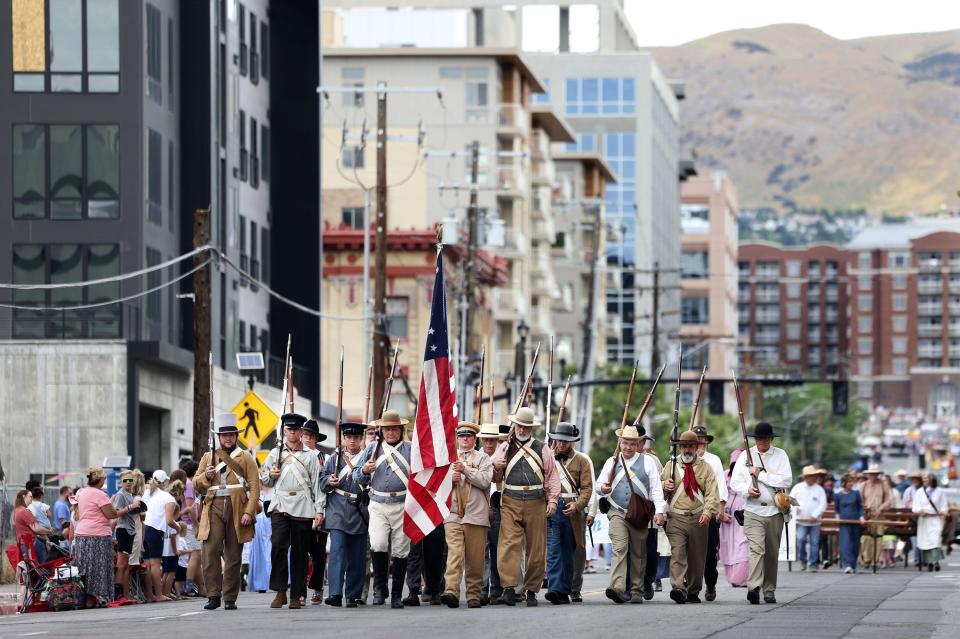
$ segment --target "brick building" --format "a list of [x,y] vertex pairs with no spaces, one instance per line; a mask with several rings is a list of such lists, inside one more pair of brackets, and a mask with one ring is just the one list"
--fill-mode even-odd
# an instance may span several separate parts
[[847,318],[848,292],[847,270],[849,253],[842,247],[830,244],[817,244],[801,247],[782,247],[769,243],[741,243],[738,250],[738,331],[742,370],[832,376],[847,374],[846,357],[848,342]]

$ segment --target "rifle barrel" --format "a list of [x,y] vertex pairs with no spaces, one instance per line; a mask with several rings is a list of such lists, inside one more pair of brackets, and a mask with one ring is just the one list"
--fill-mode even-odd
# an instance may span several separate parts
[[692,431],[695,425],[702,394],[703,385],[707,368],[708,367],[704,366],[699,379],[696,393],[694,403],[692,408],[691,417],[688,430]]
[[664,373],[667,364],[663,364],[657,376],[654,381],[652,386],[646,397],[637,417],[633,422],[633,426],[638,426],[643,418],[647,409],[655,394],[657,388]]
[[[749,440],[749,436],[743,412],[743,406],[738,383],[735,372],[731,371],[736,399],[737,401],[739,418],[744,445],[744,450],[747,458],[746,463],[746,468],[753,468],[753,463]],[[753,489],[758,489],[758,481],[756,477],[751,475]]]

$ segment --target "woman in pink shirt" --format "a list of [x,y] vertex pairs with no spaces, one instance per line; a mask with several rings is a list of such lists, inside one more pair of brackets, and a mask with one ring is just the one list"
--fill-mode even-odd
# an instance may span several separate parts
[[91,468],[87,476],[87,485],[76,494],[77,510],[75,535],[72,547],[74,561],[78,568],[85,587],[87,607],[103,607],[113,599],[114,591],[113,546],[111,521],[129,513],[129,508],[121,508],[118,513],[108,495],[102,490],[105,479],[105,474],[102,468]]

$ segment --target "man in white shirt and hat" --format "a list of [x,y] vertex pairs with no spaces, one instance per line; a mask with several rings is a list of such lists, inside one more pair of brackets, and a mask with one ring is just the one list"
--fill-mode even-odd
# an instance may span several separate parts
[[[605,591],[606,597],[619,604],[628,602],[642,605],[647,547],[648,524],[638,528],[625,519],[631,497],[634,492],[653,502],[655,509],[655,523],[662,526],[665,522],[666,504],[664,500],[662,483],[654,457],[639,453],[642,437],[635,426],[629,425],[615,431],[618,438],[618,452],[606,461],[595,482],[595,492],[606,501],[606,506],[600,504],[601,511],[607,508],[613,552],[609,587]],[[627,584],[628,569],[630,580]]]
[[[750,555],[747,599],[752,604],[759,604],[761,588],[765,603],[776,603],[775,593],[776,589],[780,542],[785,522],[785,515],[790,509],[790,498],[786,493],[793,481],[791,464],[785,451],[772,445],[775,434],[772,426],[766,422],[759,422],[751,434],[756,444],[737,459],[731,478],[731,489],[744,497],[745,501],[743,529],[750,546]],[[748,460],[752,461],[752,466],[748,467]]]
[[[818,481],[820,470],[814,466],[808,465],[802,469],[802,481],[792,488],[790,494],[798,502],[795,513],[796,523],[796,541],[798,549],[798,559],[801,565],[801,571],[806,570],[808,565],[812,572],[817,572],[818,568],[819,544],[821,519],[827,505],[826,493]],[[808,556],[807,547],[808,539],[810,548]]]

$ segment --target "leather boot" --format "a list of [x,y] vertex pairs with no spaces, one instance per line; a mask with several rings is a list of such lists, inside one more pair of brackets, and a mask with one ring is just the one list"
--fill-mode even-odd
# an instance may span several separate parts
[[405,581],[408,561],[407,558],[398,559],[394,558],[392,570],[391,605],[392,609],[402,609],[404,605],[402,596],[404,583]]
[[214,610],[220,607],[221,603],[221,598],[218,596],[212,596],[208,598],[207,604],[205,604],[203,608],[206,610]]
[[286,590],[282,590],[277,592],[277,593],[270,605],[271,608],[281,608],[288,603]]
[[371,562],[373,569],[373,594],[372,605],[384,605],[387,594],[387,585],[389,557],[388,553],[384,552],[371,552]]

